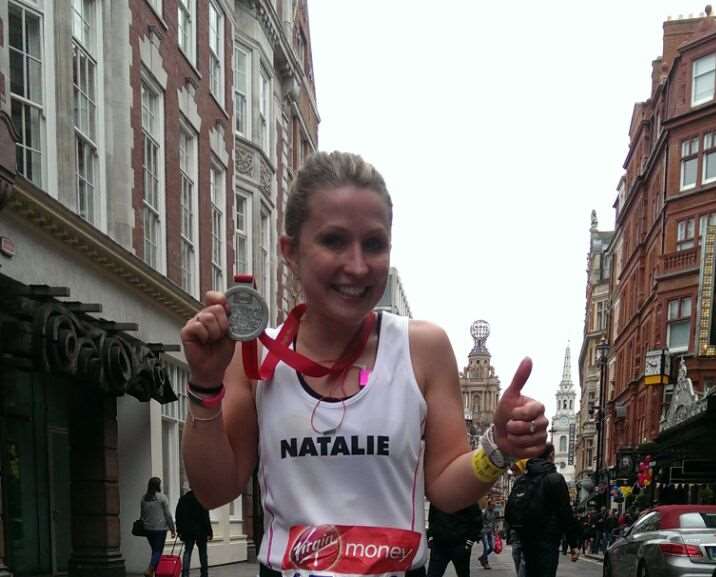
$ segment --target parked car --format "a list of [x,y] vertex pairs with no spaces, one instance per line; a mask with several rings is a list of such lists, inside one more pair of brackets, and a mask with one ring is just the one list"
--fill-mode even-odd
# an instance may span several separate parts
[[716,577],[716,505],[665,505],[655,507],[642,514],[634,524],[628,528],[607,548],[603,565],[604,577]]

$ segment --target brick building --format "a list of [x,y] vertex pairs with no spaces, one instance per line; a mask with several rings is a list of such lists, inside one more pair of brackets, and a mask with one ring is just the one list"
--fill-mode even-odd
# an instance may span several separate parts
[[[186,410],[186,366],[178,345],[180,328],[196,311],[205,290],[227,288],[235,271],[252,272],[271,307],[271,322],[279,321],[297,296],[287,271],[278,264],[276,247],[287,185],[300,161],[316,147],[318,118],[313,80],[306,0],[241,1],[215,0],[0,0],[0,379],[0,456],[3,473],[0,506],[0,575],[118,576],[146,569],[147,545],[129,534],[149,477],[158,475],[173,507],[186,483],[179,455]],[[215,538],[209,547],[212,564],[247,559],[253,547],[252,493],[212,513]]]
[[[710,225],[716,224],[716,22],[708,7],[706,16],[664,22],[663,52],[652,64],[650,98],[635,105],[629,130],[630,143],[615,203],[615,230],[608,253],[611,264],[609,350],[605,399],[601,400],[604,433],[601,483],[634,483],[638,463],[648,457],[656,481],[648,487],[648,499],[662,499],[678,485],[679,500],[694,499],[705,481],[715,479],[713,445],[693,442],[693,435],[713,434],[714,396],[709,396],[716,378],[712,328],[707,323],[713,303],[713,250],[706,240]],[[688,383],[687,373],[692,385],[690,400],[677,408],[671,396]],[[677,409],[675,418],[666,418]]]

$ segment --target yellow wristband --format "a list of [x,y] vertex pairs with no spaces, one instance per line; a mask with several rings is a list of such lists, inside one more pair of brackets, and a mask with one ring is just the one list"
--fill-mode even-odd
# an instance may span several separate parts
[[490,484],[493,483],[504,473],[505,469],[501,469],[495,466],[482,448],[479,448],[473,452],[472,461],[472,466],[474,475],[479,481]]

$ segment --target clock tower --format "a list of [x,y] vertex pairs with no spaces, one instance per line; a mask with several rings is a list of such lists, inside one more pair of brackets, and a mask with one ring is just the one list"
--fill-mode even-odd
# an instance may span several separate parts
[[552,419],[550,431],[552,435],[551,440],[555,448],[555,463],[558,472],[562,474],[569,485],[573,486],[575,474],[576,413],[576,395],[571,377],[571,371],[570,348],[568,343],[565,353],[563,375],[556,394],[557,408],[556,412]]

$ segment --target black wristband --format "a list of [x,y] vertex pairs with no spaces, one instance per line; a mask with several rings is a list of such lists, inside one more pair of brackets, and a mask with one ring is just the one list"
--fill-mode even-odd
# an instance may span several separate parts
[[221,391],[224,386],[222,383],[217,386],[213,387],[203,387],[195,385],[189,381],[187,387],[192,391],[196,393],[205,394],[217,394]]

